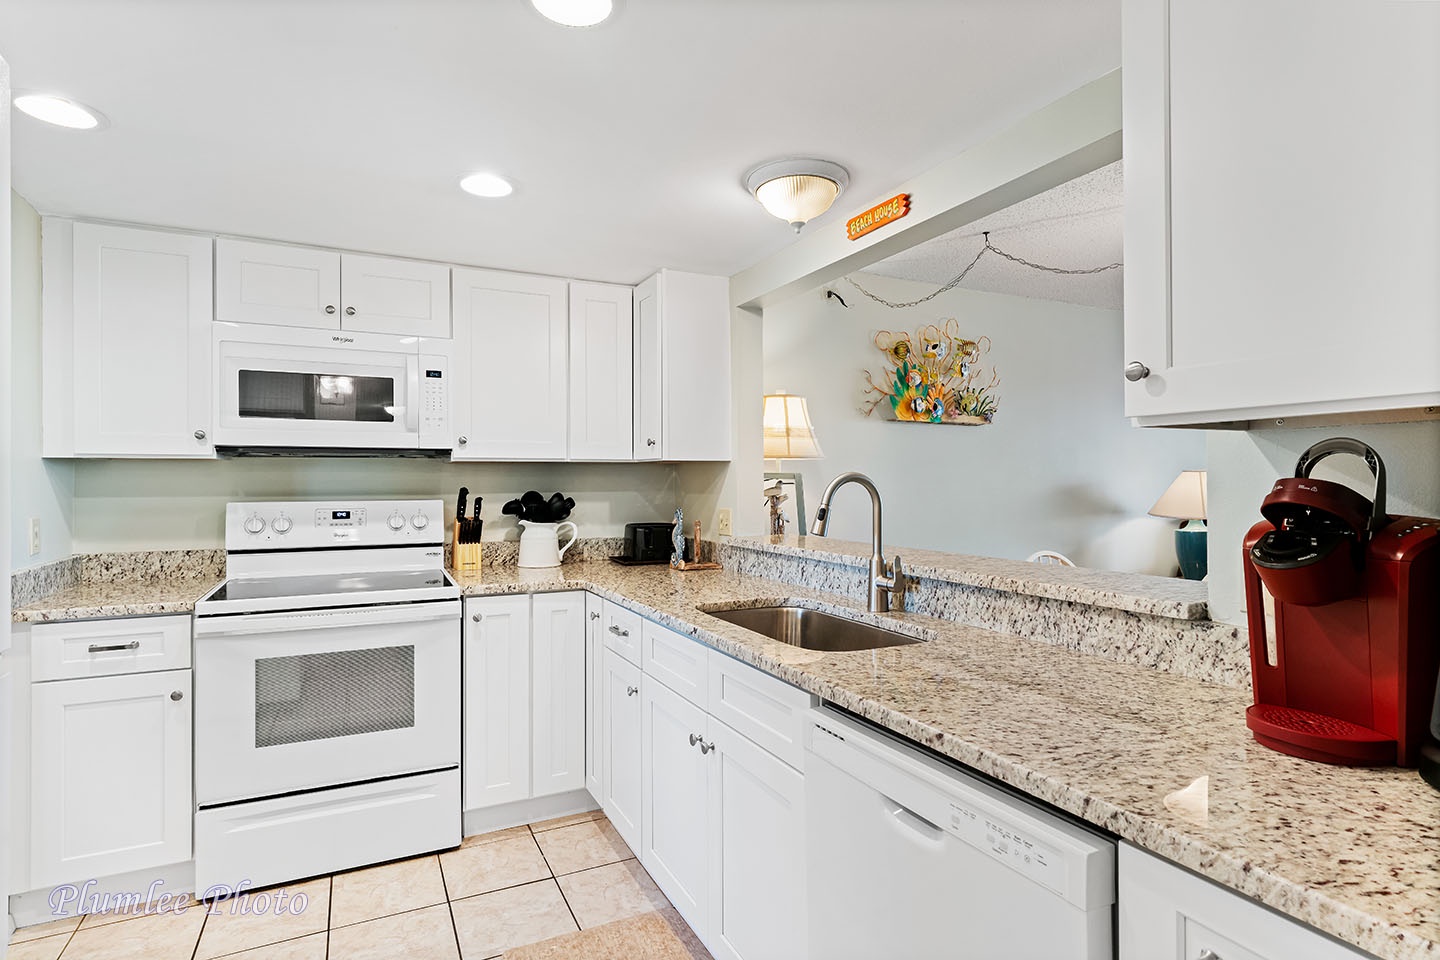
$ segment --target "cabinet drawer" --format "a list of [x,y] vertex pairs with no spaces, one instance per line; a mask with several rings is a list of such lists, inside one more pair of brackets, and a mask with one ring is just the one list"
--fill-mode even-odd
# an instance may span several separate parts
[[692,703],[704,709],[707,703],[707,654],[710,648],[694,640],[653,622],[644,621],[642,626],[643,670],[647,676],[655,678]]
[[710,649],[708,707],[710,714],[796,769],[803,769],[803,747],[802,730],[806,713],[812,706],[818,705],[818,699],[806,692],[714,649]]
[[1268,960],[1259,954],[1240,946],[1233,941],[1216,933],[1202,924],[1182,914],[1182,958],[1215,956],[1219,960]]
[[607,600],[604,605],[604,634],[606,647],[611,649],[637,667],[642,666],[641,649],[642,625],[644,620],[637,614]]
[[47,681],[187,668],[191,666],[191,617],[187,615],[34,624],[31,630],[32,681]]

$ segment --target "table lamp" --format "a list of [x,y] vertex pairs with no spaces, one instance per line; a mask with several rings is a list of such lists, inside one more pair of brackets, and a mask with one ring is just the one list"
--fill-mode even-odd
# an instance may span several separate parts
[[1207,572],[1207,471],[1185,470],[1177,477],[1148,512],[1151,516],[1180,519],[1181,523],[1175,534],[1176,551],[1182,576],[1191,580],[1203,580]]
[[[817,459],[823,456],[811,422],[805,397],[778,392],[764,396],[763,415],[763,455],[766,460],[776,460],[775,471],[765,473],[764,477],[767,481],[794,482],[796,494],[796,515],[802,525],[806,516],[803,498],[803,476],[798,472],[780,473],[781,461],[785,459]],[[771,534],[776,535],[783,533],[783,520],[779,515],[779,502],[771,497]]]

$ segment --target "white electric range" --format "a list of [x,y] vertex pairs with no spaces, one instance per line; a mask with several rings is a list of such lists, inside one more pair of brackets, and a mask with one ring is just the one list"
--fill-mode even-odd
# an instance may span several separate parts
[[229,504],[226,517],[227,580],[198,603],[195,612],[195,852],[197,896],[216,897],[248,886],[258,887],[456,846],[461,839],[460,764],[461,603],[458,588],[445,572],[441,501],[356,501]]

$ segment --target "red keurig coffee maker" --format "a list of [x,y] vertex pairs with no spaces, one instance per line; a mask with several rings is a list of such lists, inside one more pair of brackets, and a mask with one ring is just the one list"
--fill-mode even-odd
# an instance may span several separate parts
[[[1385,515],[1385,467],[1375,450],[1354,439],[1338,438],[1317,443],[1300,456],[1294,477],[1279,480],[1260,506],[1264,520],[1251,528],[1245,540],[1245,578],[1254,698],[1245,718],[1257,742],[1289,755],[1335,764],[1416,766],[1429,731],[1440,650],[1440,519]],[[1340,452],[1364,458],[1375,480],[1373,501],[1343,484],[1310,478],[1317,462]]]

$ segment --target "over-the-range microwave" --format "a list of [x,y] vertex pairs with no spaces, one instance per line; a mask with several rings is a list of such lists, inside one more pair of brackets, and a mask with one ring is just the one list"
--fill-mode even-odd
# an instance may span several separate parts
[[368,452],[435,454],[451,449],[449,373],[453,342],[447,339],[223,322],[214,323],[215,447],[221,455],[305,453],[362,454]]

